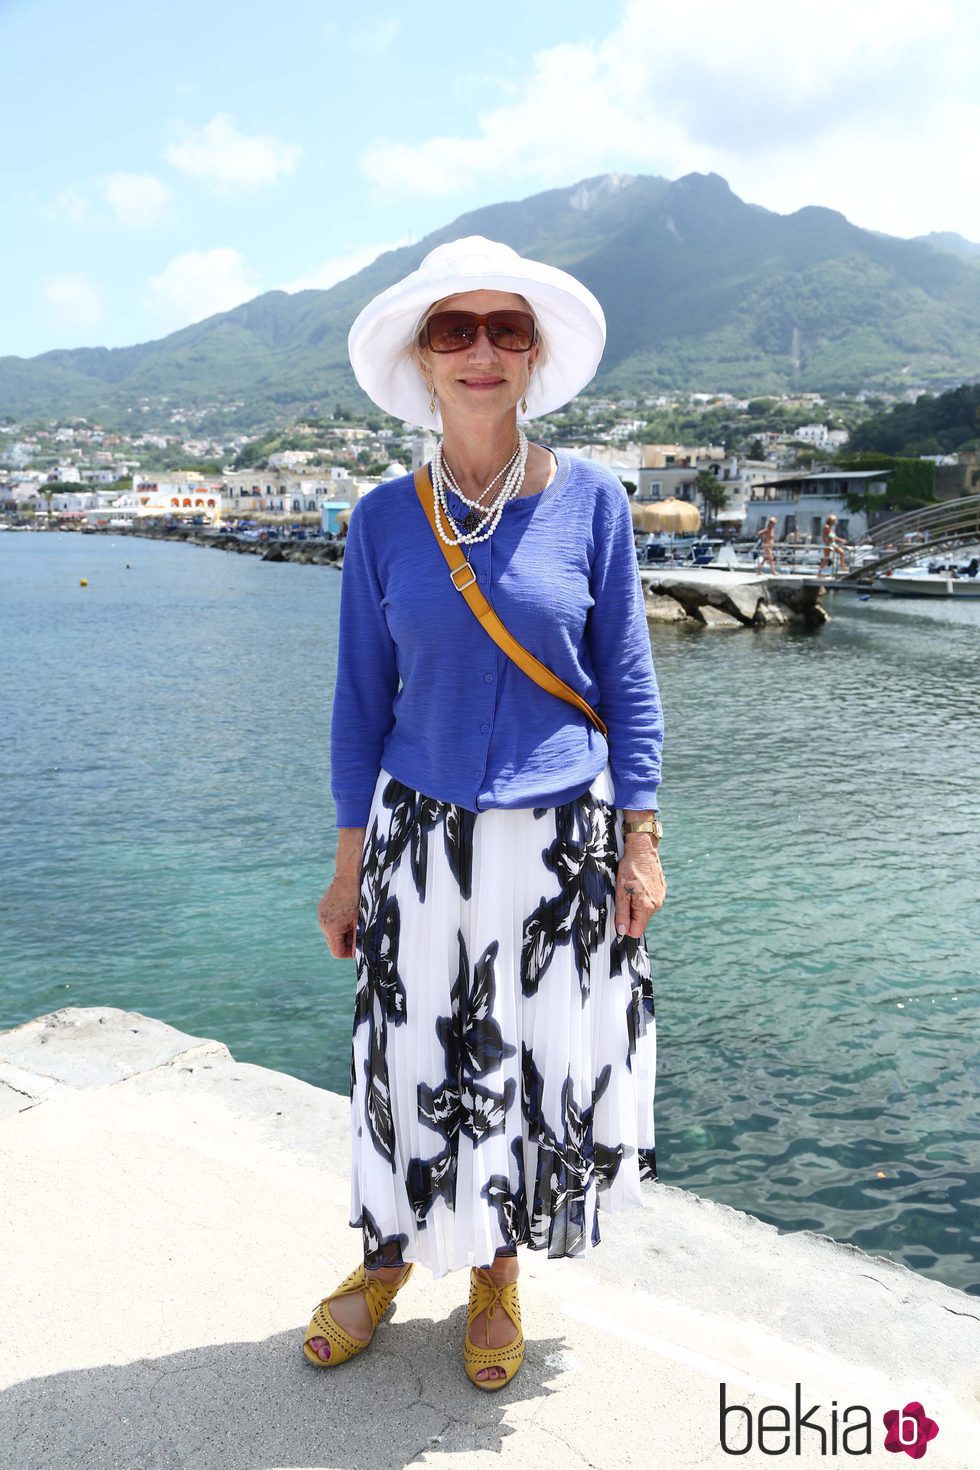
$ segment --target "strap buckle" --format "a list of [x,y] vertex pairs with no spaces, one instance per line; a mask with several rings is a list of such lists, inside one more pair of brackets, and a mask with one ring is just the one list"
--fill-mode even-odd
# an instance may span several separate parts
[[[450,579],[458,591],[463,592],[477,581],[476,575],[471,565],[468,561],[464,560],[463,564],[450,570]],[[456,582],[455,579],[456,572],[465,570],[470,572],[470,580],[462,584]]]

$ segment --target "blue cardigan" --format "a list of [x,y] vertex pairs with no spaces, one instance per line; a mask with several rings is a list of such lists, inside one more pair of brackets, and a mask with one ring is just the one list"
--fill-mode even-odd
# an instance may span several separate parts
[[[656,809],[664,728],[626,490],[608,468],[556,450],[558,473],[543,491],[507,503],[492,537],[465,549],[480,586],[510,632],[591,704],[608,727],[608,741],[578,708],[539,687],[491,640],[449,579],[449,568],[408,475],[380,485],[355,504],[350,517],[342,573],[337,676],[331,723],[331,783],[338,827],[365,827],[380,769],[422,793],[476,812],[490,808],[555,806],[583,794],[609,760],[618,809]],[[462,518],[467,508],[450,493],[450,508]]]

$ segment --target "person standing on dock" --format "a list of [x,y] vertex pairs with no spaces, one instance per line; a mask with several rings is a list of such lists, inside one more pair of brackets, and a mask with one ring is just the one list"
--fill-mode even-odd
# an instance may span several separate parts
[[760,545],[757,567],[759,571],[764,571],[768,565],[774,575],[778,575],[778,569],[775,558],[775,533],[777,522],[776,516],[770,516],[758,533]]
[[825,519],[822,530],[823,554],[816,574],[821,577],[825,566],[830,566],[832,574],[837,571],[846,571],[846,558],[843,545],[836,531],[837,516],[831,512]]
[[585,1258],[600,1241],[599,1214],[642,1206],[641,1181],[657,1181],[654,1128],[655,1022],[646,925],[665,900],[657,809],[663,724],[626,489],[608,468],[529,440],[518,420],[554,412],[591,382],[604,349],[605,323],[599,302],[575,277],[480,236],[444,243],[360,311],[347,344],[356,378],[375,403],[399,420],[444,431],[428,465],[370,490],[351,510],[343,565],[336,684],[331,726],[331,781],[338,823],[336,873],[319,904],[319,922],[334,957],[354,957],[356,978],[350,1077],[352,1152],[350,1221],[364,1259],[315,1311],[302,1343],[312,1365],[332,1368],[361,1352],[417,1262],[437,1277],[469,1268],[469,1301],[461,1361],[477,1389],[500,1390],[521,1366],[525,1348],[517,1286],[519,1244],[555,1257]]

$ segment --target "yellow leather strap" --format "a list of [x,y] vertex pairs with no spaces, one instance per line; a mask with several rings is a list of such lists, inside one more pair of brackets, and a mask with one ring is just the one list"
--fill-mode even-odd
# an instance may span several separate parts
[[547,691],[573,704],[590,718],[603,735],[608,734],[606,725],[585,699],[556,675],[510,634],[477,584],[476,575],[458,543],[449,545],[438,535],[436,515],[442,511],[436,506],[428,466],[423,466],[415,472],[414,481],[416,491],[433,531],[450,567],[450,578],[491,639],[534,681]]

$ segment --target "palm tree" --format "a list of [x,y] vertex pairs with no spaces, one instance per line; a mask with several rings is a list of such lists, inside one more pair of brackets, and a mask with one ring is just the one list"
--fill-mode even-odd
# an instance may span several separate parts
[[695,485],[696,495],[701,499],[706,521],[716,521],[718,511],[724,508],[730,498],[728,490],[711,471],[703,468],[698,470]]

